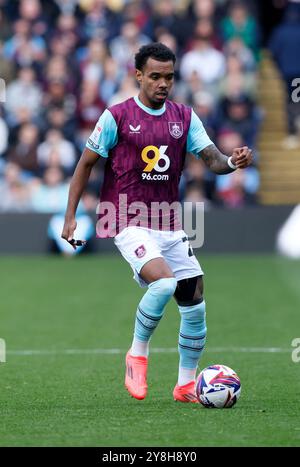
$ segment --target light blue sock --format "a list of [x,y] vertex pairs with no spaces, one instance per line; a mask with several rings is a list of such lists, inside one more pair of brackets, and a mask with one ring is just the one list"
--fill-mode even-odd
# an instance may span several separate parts
[[174,293],[177,285],[177,282],[175,278],[164,278],[153,282],[149,286],[147,291],[139,303],[136,315],[134,334],[134,340],[148,342],[159,322],[163,314],[165,306]]
[[179,372],[180,374],[180,369],[186,369],[193,370],[195,375],[199,360],[203,352],[206,340],[206,336],[205,301],[200,302],[202,303],[191,306],[178,306],[181,316],[181,321],[179,337],[178,349],[180,357]]

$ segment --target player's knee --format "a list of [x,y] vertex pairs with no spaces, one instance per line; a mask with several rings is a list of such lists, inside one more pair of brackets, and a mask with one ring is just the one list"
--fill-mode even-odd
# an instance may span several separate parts
[[203,283],[202,276],[198,276],[191,278],[185,279],[178,281],[174,296],[179,306],[188,306],[186,307],[197,305],[203,302]]
[[176,289],[177,285],[177,281],[175,277],[172,277],[168,278],[163,278],[151,283],[149,286],[151,290],[156,292],[162,295],[168,295],[171,297],[174,293]]

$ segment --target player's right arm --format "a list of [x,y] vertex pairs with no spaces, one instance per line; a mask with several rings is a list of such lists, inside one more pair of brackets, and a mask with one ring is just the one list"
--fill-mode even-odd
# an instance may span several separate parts
[[[110,111],[107,108],[100,117],[93,132],[88,139],[86,146],[78,163],[71,181],[64,226],[61,237],[70,242],[73,238],[74,232],[76,228],[76,212],[80,199],[87,184],[91,171],[93,167],[100,157],[107,158],[110,149],[116,145],[118,140],[116,123]],[[74,244],[72,248],[76,248]]]
[[68,202],[66,211],[65,216],[65,221],[61,237],[70,242],[73,238],[76,227],[76,221],[75,217],[77,208],[81,197],[86,186],[92,169],[95,164],[99,158],[98,154],[88,148],[85,148],[79,161],[77,165],[71,181],[69,192]]

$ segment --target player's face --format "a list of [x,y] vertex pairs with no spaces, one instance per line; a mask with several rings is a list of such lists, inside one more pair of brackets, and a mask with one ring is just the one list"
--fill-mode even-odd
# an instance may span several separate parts
[[140,92],[139,97],[143,104],[151,108],[161,108],[168,96],[174,81],[174,65],[172,61],[162,62],[149,57],[142,71],[136,69],[136,77],[140,85]]

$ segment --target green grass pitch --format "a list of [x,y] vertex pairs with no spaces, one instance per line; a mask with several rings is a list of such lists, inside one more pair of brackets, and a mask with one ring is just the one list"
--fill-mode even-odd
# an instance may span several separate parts
[[[1,287],[1,314],[0,337],[5,339],[7,347],[7,363],[0,363],[0,446],[280,446],[300,446],[299,404],[300,388],[300,364],[292,361],[292,339],[300,337],[299,292],[300,263],[269,256],[206,256],[199,259],[205,272],[205,290],[208,330],[207,348],[201,362],[201,368],[213,363],[222,363],[235,369],[241,378],[242,394],[235,408],[221,410],[205,409],[197,405],[175,403],[171,398],[177,375],[178,355],[173,350],[177,345],[179,317],[174,300],[168,305],[165,316],[152,339],[152,348],[172,349],[168,352],[150,354],[149,393],[145,401],[137,401],[129,397],[124,387],[124,357],[131,340],[136,305],[143,293],[133,280],[130,267],[117,255],[94,255],[67,260],[53,257],[1,257],[0,265]],[[92,353],[93,349],[120,349],[120,353]],[[25,350],[37,351],[26,355]]]

